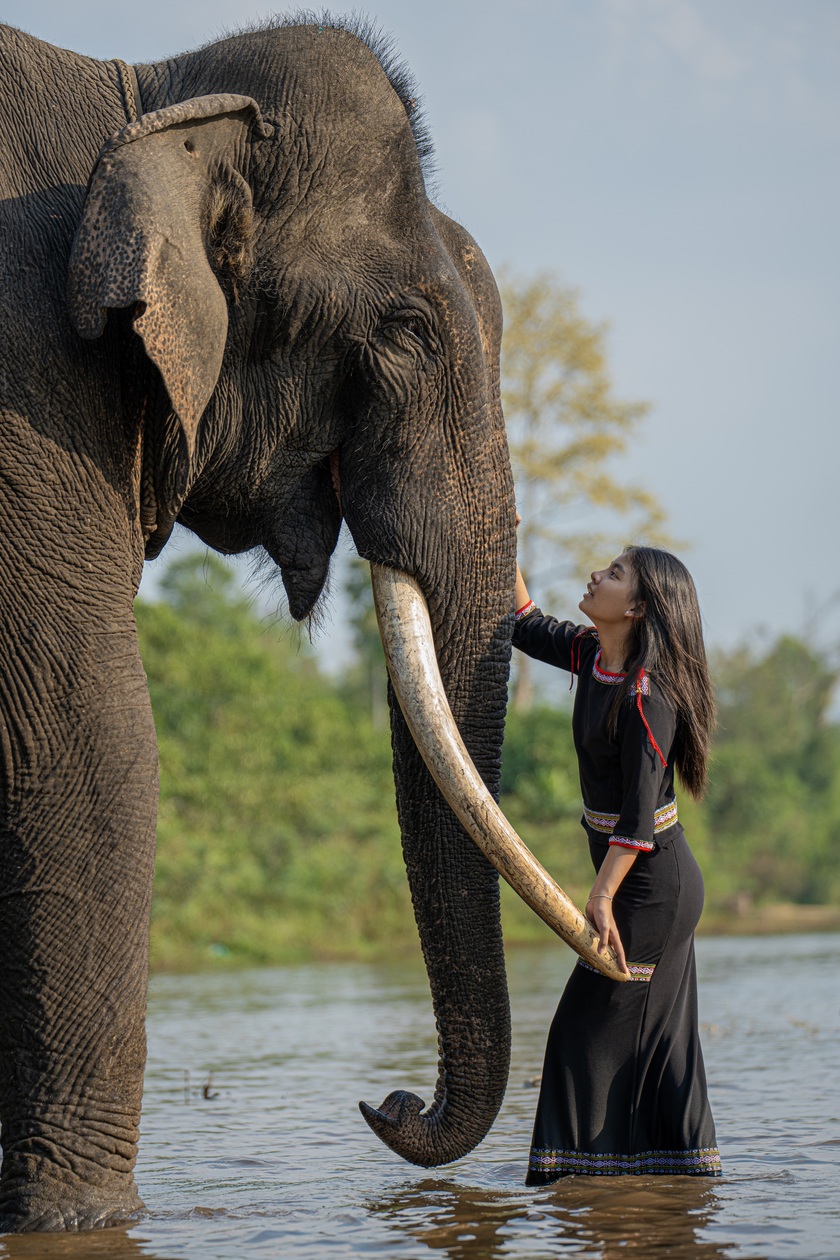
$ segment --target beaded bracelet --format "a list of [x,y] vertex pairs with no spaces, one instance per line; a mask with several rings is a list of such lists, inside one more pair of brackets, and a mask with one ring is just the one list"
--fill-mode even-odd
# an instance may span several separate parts
[[519,621],[536,609],[536,605],[532,598],[528,602],[519,609],[515,611],[515,621]]

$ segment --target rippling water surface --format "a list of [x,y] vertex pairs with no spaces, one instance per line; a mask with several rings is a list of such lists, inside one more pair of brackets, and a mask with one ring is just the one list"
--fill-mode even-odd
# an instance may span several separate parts
[[77,1237],[0,1239],[0,1257],[88,1260],[251,1260],[378,1256],[406,1260],[439,1256],[448,1260],[548,1260],[555,1257],[696,1257],[837,1259],[840,1255],[839,936],[700,940],[698,955],[705,1054],[725,1178],[567,1178],[551,1188],[527,1189],[523,1181],[544,1038],[573,956],[562,945],[510,954],[514,1036],[513,1066],[505,1105],[489,1137],[471,1156],[442,1170],[424,1171],[405,1164],[378,1143],[357,1112],[359,1098],[377,1104],[394,1088],[407,1088],[430,1100],[435,1077],[436,1043],[423,965],[327,965],[154,980],[150,996],[149,1053],[138,1182],[150,1213],[133,1228]]

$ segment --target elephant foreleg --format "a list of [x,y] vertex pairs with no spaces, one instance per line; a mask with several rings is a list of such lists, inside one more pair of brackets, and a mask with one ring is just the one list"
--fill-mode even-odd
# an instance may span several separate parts
[[96,630],[76,639],[72,655],[58,652],[56,617],[30,610],[28,628],[18,625],[14,646],[5,633],[2,697],[2,767],[5,789],[0,824],[0,1114],[3,1150],[0,1229],[84,1229],[128,1216],[141,1206],[133,1179],[145,1057],[147,946],[157,792],[157,758],[148,695],[132,627],[112,629],[104,615],[92,617]]

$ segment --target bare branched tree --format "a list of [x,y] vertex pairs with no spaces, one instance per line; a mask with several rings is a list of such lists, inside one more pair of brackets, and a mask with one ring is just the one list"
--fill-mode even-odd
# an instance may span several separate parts
[[[612,459],[626,450],[630,438],[649,409],[648,403],[622,401],[614,397],[605,352],[606,325],[590,323],[580,311],[578,295],[548,271],[526,279],[505,273],[500,283],[506,323],[502,351],[502,394],[517,491],[517,507],[523,518],[518,541],[521,568],[546,604],[561,597],[570,579],[580,579],[600,559],[604,564],[630,538],[667,545],[663,511],[650,490],[627,484],[613,469]],[[519,658],[512,702],[516,708],[529,708],[532,696],[531,677],[526,658]]]

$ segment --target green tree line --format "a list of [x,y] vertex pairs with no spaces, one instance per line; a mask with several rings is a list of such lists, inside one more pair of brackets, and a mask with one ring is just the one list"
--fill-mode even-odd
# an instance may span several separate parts
[[[211,558],[184,557],[168,567],[158,602],[137,601],[136,616],[160,745],[161,799],[152,928],[152,966],[163,968],[372,956],[417,946],[396,821],[389,734],[371,703],[369,661],[338,681],[327,678],[290,635],[259,620],[224,562]],[[829,718],[829,702],[838,674],[797,638],[784,637],[764,648],[719,654],[714,664],[720,710],[709,795],[700,806],[680,796],[681,817],[705,873],[710,920],[720,927],[734,924],[746,907],[785,902],[840,905],[840,875],[833,860],[840,836],[840,727]],[[503,808],[537,856],[579,902],[591,883],[568,708],[560,704],[509,715],[503,761]],[[507,890],[502,897],[507,940],[543,940],[548,930]]]

